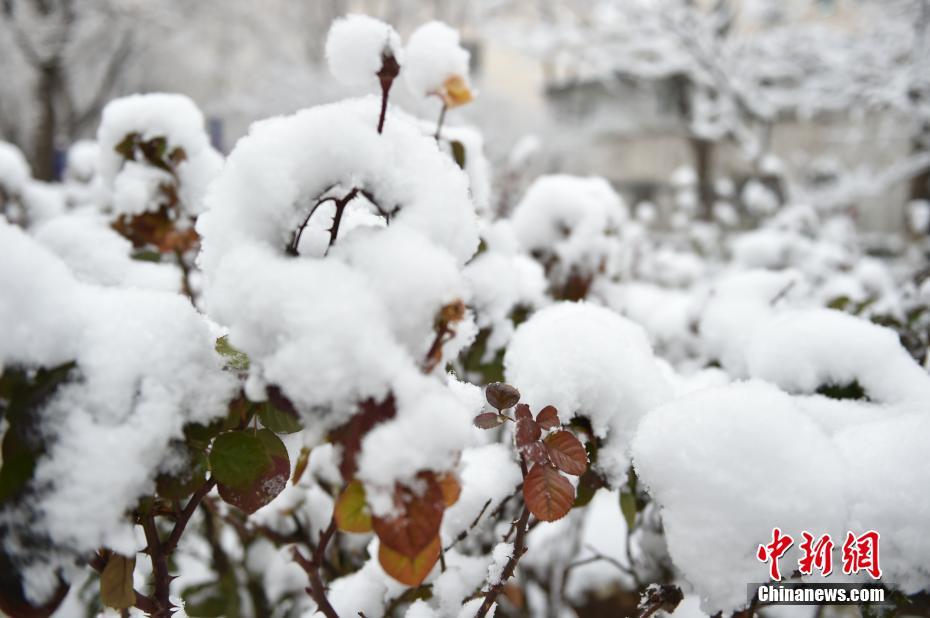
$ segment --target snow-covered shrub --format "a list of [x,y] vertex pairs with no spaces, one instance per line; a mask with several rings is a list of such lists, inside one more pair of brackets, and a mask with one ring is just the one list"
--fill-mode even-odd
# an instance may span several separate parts
[[512,217],[514,233],[522,248],[532,254],[544,267],[548,276],[552,295],[557,298],[576,300],[586,297],[593,280],[600,275],[610,276],[615,266],[614,261],[620,227],[627,218],[626,208],[621,199],[605,180],[594,177],[586,178],[563,175],[541,176],[529,188],[514,210]]

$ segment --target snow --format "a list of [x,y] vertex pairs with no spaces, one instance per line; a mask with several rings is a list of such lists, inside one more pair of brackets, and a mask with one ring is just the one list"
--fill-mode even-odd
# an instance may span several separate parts
[[390,25],[366,15],[358,14],[350,14],[333,22],[326,39],[325,52],[330,71],[337,80],[351,86],[360,86],[374,89],[378,87],[377,73],[382,69],[384,55],[393,56],[400,64],[403,60],[400,37]]
[[793,393],[812,393],[822,385],[845,386],[856,381],[870,400],[883,403],[896,403],[904,401],[930,401],[930,375],[914,361],[901,345],[894,331],[842,312],[828,309],[811,309],[782,313],[764,324],[750,340],[747,351],[748,371],[751,376],[763,379]]
[[628,446],[640,418],[648,411],[666,400],[670,392],[642,327],[606,309],[589,304],[564,302],[552,305],[537,312],[518,328],[505,355],[506,381],[520,389],[523,402],[536,411],[547,405],[555,405],[564,423],[574,416],[589,417],[595,434],[606,441],[599,452],[598,467],[602,469],[612,484],[622,483],[629,465]]
[[506,565],[513,555],[514,547],[512,543],[498,543],[492,551],[492,561],[487,570],[487,578],[488,584],[492,586],[500,583]]
[[462,275],[470,290],[470,305],[475,309],[478,328],[490,328],[491,334],[487,342],[486,356],[506,346],[513,332],[513,323],[509,317],[516,308],[536,309],[546,304],[545,295],[546,281],[542,267],[535,261],[523,255],[511,255],[490,250],[479,255],[464,268]]
[[130,242],[111,229],[101,217],[95,214],[71,214],[53,218],[34,227],[33,237],[63,260],[78,280],[103,286],[134,287],[171,292],[179,292],[182,277],[180,269],[170,263],[157,263],[135,260],[130,257],[132,247]]
[[51,545],[49,560],[64,567],[78,554],[84,554],[104,545],[129,556],[139,549],[132,525],[123,515],[141,495],[151,491],[154,474],[168,454],[170,440],[181,436],[181,427],[188,422],[205,422],[224,413],[233,385],[223,370],[208,326],[184,297],[151,291],[102,288],[75,280],[63,262],[18,230],[0,222],[0,286],[5,292],[0,303],[0,319],[15,326],[0,343],[1,366],[52,367],[74,359],[81,379],[62,384],[41,412],[47,435],[47,454],[36,465],[32,508],[5,510],[0,524],[13,530],[9,541],[14,548],[20,544],[18,533],[47,535]]
[[[672,401],[646,415],[633,442],[633,461],[639,477],[662,508],[662,517],[671,558],[702,599],[701,607],[706,613],[729,612],[746,604],[745,582],[765,581],[768,567],[755,557],[757,545],[770,541],[774,525],[794,535],[805,529],[844,536],[846,520],[846,474],[838,450],[823,431],[802,412],[790,396],[759,380],[702,390]],[[786,566],[798,560],[797,544],[782,559]]]
[[448,78],[459,77],[468,85],[469,52],[460,45],[459,32],[441,22],[433,21],[419,27],[410,35],[405,48],[405,61],[402,75],[407,85],[413,94],[420,97],[444,93]]

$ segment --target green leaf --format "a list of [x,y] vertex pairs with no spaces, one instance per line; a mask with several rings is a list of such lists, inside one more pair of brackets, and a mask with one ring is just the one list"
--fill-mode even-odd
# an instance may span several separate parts
[[234,488],[244,488],[249,486],[271,467],[272,459],[267,447],[262,438],[248,430],[243,431],[233,431],[221,434],[214,441],[209,460],[213,476],[219,482]]
[[281,440],[269,429],[263,429],[254,434],[246,434],[257,441],[268,458],[270,464],[261,470],[259,475],[250,482],[244,485],[235,486],[219,482],[217,488],[219,494],[224,501],[250,514],[272,501],[286,486],[290,473],[290,462],[286,448]]
[[462,142],[456,140],[450,142],[453,158],[458,166],[462,169],[465,169],[466,161],[466,150]]
[[288,434],[300,431],[303,427],[297,418],[293,414],[277,408],[269,402],[265,402],[260,405],[258,413],[259,418],[263,426],[276,433]]
[[161,261],[161,252],[142,249],[134,252],[131,256],[132,259],[138,261],[152,262],[157,263]]
[[242,371],[247,371],[249,367],[249,359],[247,355],[232,346],[228,340],[228,336],[224,335],[216,340],[215,349],[226,360],[225,368],[229,370]]
[[112,554],[109,558],[100,577],[100,595],[102,603],[109,607],[120,610],[128,608],[134,605],[136,598],[133,586],[133,573],[135,565],[135,558],[127,558],[118,554]]
[[186,462],[182,469],[171,474],[160,474],[156,479],[156,487],[159,495],[170,500],[183,498],[192,494],[204,484],[209,466],[205,453],[189,447],[185,451]]
[[620,507],[626,523],[628,530],[632,530],[635,524],[635,520],[637,512],[637,506],[635,494],[624,492],[620,493]]

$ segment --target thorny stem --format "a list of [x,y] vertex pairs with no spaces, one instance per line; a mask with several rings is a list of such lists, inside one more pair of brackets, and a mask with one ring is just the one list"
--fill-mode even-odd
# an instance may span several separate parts
[[305,228],[308,224],[310,219],[319,207],[324,203],[331,201],[337,201],[335,197],[320,198],[310,210],[303,222],[298,228],[291,243],[286,250],[289,255],[297,256],[300,239]]
[[155,618],[165,618],[170,617],[175,609],[170,600],[170,585],[174,577],[170,575],[168,568],[168,558],[175,549],[191,517],[198,506],[215,485],[215,480],[211,479],[203,484],[192,496],[183,510],[178,513],[174,526],[168,537],[164,542],[160,539],[155,520],[155,512],[151,510],[142,516],[141,521],[147,544],[146,552],[150,557],[152,564],[155,590],[154,599],[150,599],[154,605],[154,611],[145,610]]
[[335,513],[326,530],[322,531],[318,543],[309,560],[303,556],[297,547],[292,548],[293,558],[307,573],[310,585],[306,590],[316,603],[319,610],[328,618],[340,618],[328,600],[325,587],[320,574],[320,568],[325,557],[326,548],[336,531]]
[[[526,551],[525,540],[530,512],[525,502],[520,517],[516,524],[516,534],[512,554],[503,570],[499,581],[488,589],[483,602],[476,614],[476,618],[482,618],[487,615],[508,580],[513,576],[519,560]],[[527,472],[527,467],[525,461],[521,456],[520,466],[525,479]]]
[[143,516],[142,524],[147,544],[146,552],[150,557],[152,564],[155,588],[154,595],[154,601],[157,609],[152,613],[153,618],[171,618],[174,608],[170,601],[170,589],[171,577],[168,569],[167,556],[160,540],[155,522],[154,513],[150,512]]
[[361,189],[353,188],[348,194],[341,199],[336,201],[336,209],[332,225],[330,229],[330,239],[325,254],[328,254],[329,249],[333,246],[336,240],[344,211],[349,202],[351,202],[358,194]]

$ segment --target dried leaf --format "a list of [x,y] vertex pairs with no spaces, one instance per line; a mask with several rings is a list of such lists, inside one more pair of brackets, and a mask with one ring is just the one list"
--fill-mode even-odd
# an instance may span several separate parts
[[136,598],[133,586],[133,573],[135,566],[135,558],[127,558],[118,554],[111,554],[100,576],[100,595],[102,603],[107,606],[118,610],[127,609],[135,604]]
[[348,482],[354,478],[357,464],[356,460],[361,447],[361,441],[373,427],[385,421],[392,419],[396,414],[395,400],[392,393],[382,402],[375,402],[372,398],[360,403],[360,411],[351,418],[348,422],[334,430],[330,435],[330,441],[342,447],[342,457],[339,468],[344,480]]
[[363,533],[372,531],[372,518],[367,504],[364,486],[360,481],[355,480],[349,483],[337,498],[334,509],[334,517],[338,528],[344,532]]
[[508,384],[496,382],[486,386],[486,397],[491,406],[498,410],[507,409],[517,404],[520,399],[520,393],[516,388]]
[[306,447],[302,447],[297,460],[295,463],[294,470],[291,477],[291,481],[293,485],[298,484],[307,467],[311,451],[312,450]]
[[561,424],[556,408],[550,405],[543,408],[537,415],[536,420],[542,428],[548,430],[560,426]]
[[419,478],[424,482],[423,493],[417,493],[414,489],[401,485],[396,486],[394,498],[396,514],[388,517],[372,517],[373,529],[383,544],[411,559],[416,557],[431,541],[438,534],[445,505],[442,489],[432,472],[420,474]]
[[491,429],[497,427],[506,422],[506,418],[497,413],[489,412],[480,414],[475,417],[473,422],[475,426],[481,429]]
[[461,484],[453,473],[448,472],[437,475],[437,480],[441,489],[445,506],[450,507],[458,501],[461,493]]
[[473,100],[473,95],[466,81],[462,76],[457,75],[453,75],[445,80],[442,87],[441,96],[445,104],[451,108],[467,104]]
[[557,469],[549,465],[536,464],[530,470],[525,479],[523,491],[525,503],[533,515],[541,521],[555,521],[566,515],[573,505],[575,494],[574,488],[568,480],[560,474]]
[[380,544],[378,558],[380,564],[386,573],[401,583],[410,586],[419,586],[429,574],[438,560],[441,548],[439,536],[437,535],[422,549],[414,556],[407,556],[392,549],[383,543]]
[[579,476],[587,470],[588,464],[586,451],[580,441],[570,432],[562,430],[550,434],[544,441],[549,453],[550,459],[557,468],[571,475]]

